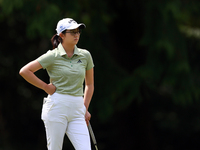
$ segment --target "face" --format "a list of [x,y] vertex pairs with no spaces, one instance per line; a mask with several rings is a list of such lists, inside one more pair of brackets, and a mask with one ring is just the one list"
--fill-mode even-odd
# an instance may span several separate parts
[[80,36],[80,29],[78,28],[71,30],[66,30],[65,34],[61,33],[60,35],[63,41],[63,45],[64,44],[76,45],[78,43]]

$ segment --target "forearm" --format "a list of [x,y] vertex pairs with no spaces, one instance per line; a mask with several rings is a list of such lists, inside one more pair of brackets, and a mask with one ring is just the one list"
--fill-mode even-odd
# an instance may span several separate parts
[[87,85],[85,86],[84,99],[84,104],[87,110],[88,110],[89,106],[90,103],[93,95],[94,90],[94,86],[92,83],[91,85]]
[[29,70],[23,69],[23,67],[20,71],[20,75],[28,82],[33,85],[43,90],[45,90],[45,88],[47,85],[47,84],[38,78],[34,73]]

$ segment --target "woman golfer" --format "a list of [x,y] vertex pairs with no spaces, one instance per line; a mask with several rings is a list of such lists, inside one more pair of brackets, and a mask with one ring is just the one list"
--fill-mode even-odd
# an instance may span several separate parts
[[[78,43],[80,36],[80,31],[86,27],[83,23],[79,24],[71,18],[66,18],[59,21],[56,28],[57,34],[54,35],[51,40],[54,49],[49,51],[33,61],[24,66],[20,71],[20,75],[27,81],[33,85],[45,91],[48,95],[44,100],[42,111],[42,119],[44,123],[46,131],[47,143],[48,150],[61,150],[62,148],[64,135],[66,133],[73,145],[76,150],[91,150],[90,139],[87,127],[87,125],[91,117],[90,113],[88,112],[88,108],[94,91],[93,70],[94,65],[90,53],[86,50],[78,48],[76,45]],[[48,74],[50,78],[50,82],[51,83],[47,84],[38,78],[35,74],[33,73],[42,68],[47,70]],[[83,94],[83,85],[85,79],[85,88]]]

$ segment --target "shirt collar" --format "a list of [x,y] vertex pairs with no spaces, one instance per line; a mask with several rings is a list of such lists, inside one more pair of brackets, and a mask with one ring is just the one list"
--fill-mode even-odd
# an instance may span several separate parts
[[[61,56],[66,55],[67,55],[66,52],[63,47],[61,43],[60,43],[57,48],[59,53]],[[74,53],[73,55],[79,55],[79,51],[76,45],[75,44]]]
[[74,51],[74,55],[79,55],[79,51],[76,45],[75,46]]

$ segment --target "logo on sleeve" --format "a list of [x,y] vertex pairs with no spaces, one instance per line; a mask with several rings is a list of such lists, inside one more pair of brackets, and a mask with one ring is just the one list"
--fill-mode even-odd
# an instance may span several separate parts
[[81,63],[83,62],[79,59],[77,63]]

